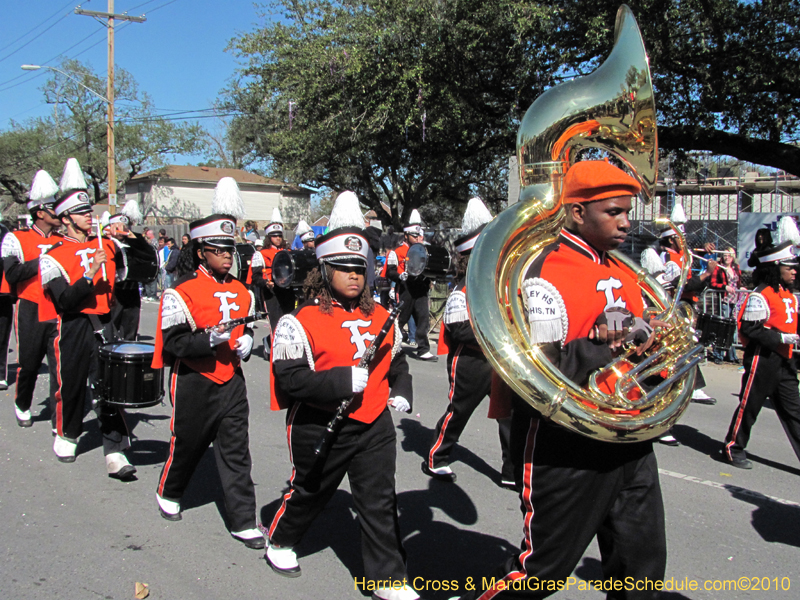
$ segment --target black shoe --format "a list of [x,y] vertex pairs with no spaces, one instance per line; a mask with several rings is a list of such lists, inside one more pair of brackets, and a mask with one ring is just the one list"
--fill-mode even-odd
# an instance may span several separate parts
[[718,358],[714,358],[713,360],[714,364],[720,365],[723,364],[723,360]]
[[512,480],[503,478],[500,482],[500,486],[507,489],[518,492],[520,491],[520,487]]
[[425,351],[425,352],[417,354],[416,359],[429,362],[438,362],[438,356],[431,354],[430,351]]
[[132,465],[125,465],[116,472],[114,473],[109,473],[108,477],[123,481],[129,481],[134,479],[134,476],[137,471],[136,467]]
[[723,451],[723,461],[735,467],[740,469],[749,470],[753,468],[753,463],[748,459],[743,457],[739,457],[729,458]]
[[437,480],[446,482],[453,483],[457,480],[457,476],[454,472],[444,473],[438,473],[434,471],[429,468],[426,461],[422,461],[421,466],[422,472],[432,478]]
[[32,419],[21,419],[18,417],[16,417],[17,423],[19,427],[27,428],[32,427]]
[[676,447],[681,445],[680,441],[676,439],[673,435],[667,434],[657,439],[659,443],[669,446]]
[[231,536],[238,541],[242,542],[247,548],[260,550],[266,548],[266,541],[263,536],[252,538],[244,538],[233,535]]
[[182,513],[178,513],[174,514],[168,513],[159,506],[159,512],[162,517],[167,520],[172,522],[176,522],[182,520]]

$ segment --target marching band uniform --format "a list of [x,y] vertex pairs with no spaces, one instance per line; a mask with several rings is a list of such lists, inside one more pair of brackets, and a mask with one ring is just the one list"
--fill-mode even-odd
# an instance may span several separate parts
[[[270,526],[267,562],[278,574],[293,577],[301,575],[293,549],[333,495],[344,476],[348,476],[361,528],[362,554],[367,581],[403,580],[406,576],[405,555],[400,539],[395,490],[396,433],[386,402],[408,413],[412,399],[411,375],[400,347],[401,337],[395,322],[367,370],[356,366],[366,349],[366,343],[376,338],[389,313],[377,303],[371,312],[363,310],[364,281],[359,296],[346,307],[335,294],[317,296],[280,320],[275,332],[272,356],[272,409],[287,409],[287,436],[293,469],[290,486]],[[321,263],[321,276],[330,290],[335,269],[365,269],[368,245],[362,229],[363,221],[355,194],[346,191],[339,196],[331,216],[329,232],[320,238],[315,251]],[[333,440],[328,455],[318,458],[313,451],[339,403],[353,394],[354,398],[345,415],[344,425]],[[405,590],[378,589],[372,598],[397,600],[418,598],[410,587]],[[325,298],[331,303],[326,309]]]
[[[462,279],[447,299],[439,341],[439,354],[447,353],[447,366],[449,383],[448,406],[436,426],[426,460],[422,462],[422,469],[425,474],[437,479],[455,482],[456,476],[450,466],[450,455],[474,411],[491,390],[492,368],[479,345],[469,320],[469,311],[466,294],[466,282]],[[462,257],[468,256],[481,232],[492,217],[480,199],[474,198],[469,201],[462,224],[462,236],[455,240],[456,249]],[[503,459],[501,482],[503,486],[514,487],[514,472],[510,454],[510,418],[499,419],[500,437]]]
[[[274,285],[274,280],[272,274],[272,263],[276,254],[283,249],[283,222],[279,209],[274,208],[272,218],[272,222],[266,227],[265,232],[269,246],[260,251],[264,261],[263,270],[263,282],[264,298],[272,332],[274,332],[280,317],[294,310],[296,303],[294,292],[289,289],[284,289]],[[278,245],[273,245],[273,240]]]
[[[738,316],[740,336],[745,345],[744,366],[739,405],[734,413],[725,441],[723,458],[734,466],[746,469],[752,468],[752,463],[746,457],[745,449],[749,440],[751,430],[765,401],[769,397],[796,454],[800,460],[800,395],[798,391],[797,363],[792,351],[800,342],[797,317],[798,303],[787,282],[781,281],[775,285],[761,283],[749,295]],[[778,269],[780,265],[790,266],[795,272],[798,262],[791,251],[792,243],[788,241],[755,253],[760,265],[757,269]]]
[[[32,424],[30,410],[39,368],[46,354],[50,376],[50,403],[54,406],[58,387],[54,341],[56,337],[56,319],[39,322],[38,307],[42,300],[42,288],[39,276],[39,258],[42,253],[63,241],[63,236],[56,232],[60,224],[52,210],[58,187],[46,171],[41,170],[35,175],[27,208],[34,216],[35,222],[31,229],[7,234],[3,240],[1,250],[4,272],[0,293],[14,295],[19,298],[16,319],[17,341],[16,414],[18,425],[29,428]],[[47,211],[49,222],[35,217],[39,211]],[[55,428],[55,410],[52,410],[52,419]],[[43,231],[38,225],[43,226],[48,232]]]
[[[156,496],[160,513],[166,520],[181,520],[180,501],[201,458],[212,442],[223,491],[232,536],[251,548],[264,548],[264,537],[256,527],[256,497],[251,475],[251,457],[249,449],[249,409],[246,386],[240,362],[249,358],[253,342],[252,331],[241,323],[228,332],[207,329],[232,320],[252,316],[255,311],[254,297],[244,285],[228,273],[233,259],[235,221],[227,215],[215,214],[190,224],[193,251],[205,257],[194,259],[199,268],[162,294],[156,337],[153,368],[170,365],[169,389],[172,406],[170,452],[159,479]],[[230,258],[226,268],[214,268],[208,255],[212,251],[217,258],[227,252]],[[224,177],[217,187],[228,185]],[[234,193],[238,198],[238,186]]]
[[[516,397],[512,421],[512,452],[522,459],[516,464],[524,518],[524,539],[519,553],[511,557],[497,573],[498,586],[470,594],[464,598],[544,598],[556,590],[525,585],[527,581],[564,580],[570,575],[595,535],[601,550],[604,578],[662,581],[665,572],[666,548],[663,508],[656,461],[651,442],[611,443],[580,435],[547,420],[527,403]],[[603,251],[592,246],[578,231],[590,232],[586,221],[573,230],[563,229],[557,241],[545,248],[530,268],[522,285],[531,327],[531,343],[542,344],[564,376],[584,386],[591,372],[612,361],[611,348],[588,337],[604,315],[608,318],[622,307],[633,317],[641,318],[644,304],[634,273]],[[565,176],[562,200],[568,207],[575,202],[587,203],[614,198],[629,198],[640,190],[639,184],[622,171],[602,161],[584,161],[573,165]],[[629,591],[626,598],[654,598],[658,592]]]
[[[105,273],[94,265],[94,258],[99,246],[97,238],[86,235],[92,229],[88,214],[92,211],[80,167],[75,159],[69,159],[61,181],[59,199],[55,207],[56,214],[69,222],[63,245],[54,248],[40,258],[40,279],[45,292],[39,305],[39,320],[46,321],[57,317],[57,336],[55,340],[55,352],[57,364],[58,390],[56,394],[56,435],[54,450],[60,462],[73,462],[78,438],[82,431],[84,401],[88,380],[94,392],[97,370],[99,336],[111,338],[110,315],[115,279],[125,279],[127,261],[135,258],[136,243],[129,239],[131,256],[126,258],[122,246],[115,240],[101,239],[102,248],[108,259],[105,264]],[[100,402],[96,406],[102,436],[108,474],[112,478],[129,479],[136,471],[122,452],[130,446],[130,433],[122,409]],[[76,225],[75,219],[88,223],[88,227]]]
[[[0,262],[0,377],[0,390],[8,390],[8,384],[7,380],[8,352],[12,323],[14,316],[14,304],[16,299],[12,293],[3,289],[2,283],[5,282],[5,275],[2,271],[3,266]],[[10,232],[4,225],[0,224],[0,246]],[[22,426],[28,426],[22,424],[17,413],[17,422]]]
[[428,337],[430,315],[428,295],[430,288],[430,279],[423,276],[413,277],[406,272],[407,253],[414,240],[422,241],[423,230],[419,213],[414,209],[409,220],[409,225],[404,228],[405,241],[399,247],[388,254],[386,259],[385,276],[396,283],[397,300],[404,303],[398,321],[401,331],[413,315],[416,326],[416,339],[417,351],[416,358],[434,362],[438,360],[430,351],[430,344]]

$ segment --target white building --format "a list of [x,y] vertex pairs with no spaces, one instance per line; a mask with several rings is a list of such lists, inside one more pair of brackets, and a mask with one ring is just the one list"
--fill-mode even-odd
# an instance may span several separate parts
[[247,219],[258,221],[261,228],[269,222],[274,208],[279,207],[285,223],[296,223],[301,219],[309,219],[311,190],[240,170],[209,167],[171,165],[164,168],[134,176],[125,186],[125,200],[136,199],[148,222],[157,219],[162,223],[175,219],[193,220],[211,214],[211,204],[216,184],[222,177],[233,177],[238,183],[244,204]]

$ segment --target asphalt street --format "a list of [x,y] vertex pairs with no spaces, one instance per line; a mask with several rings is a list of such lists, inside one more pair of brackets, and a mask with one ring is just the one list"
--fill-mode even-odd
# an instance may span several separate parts
[[[346,481],[297,549],[304,575],[294,580],[275,575],[266,565],[261,552],[248,549],[227,533],[221,491],[212,449],[204,457],[183,500],[183,520],[172,524],[159,516],[155,499],[156,483],[168,451],[170,409],[168,404],[130,412],[136,438],[129,458],[138,467],[138,480],[124,484],[106,476],[98,425],[93,413],[88,413],[75,464],[60,464],[53,454],[47,404],[48,377],[43,366],[34,400],[34,427],[26,429],[16,426],[13,407],[14,385],[0,395],[0,555],[0,597],[18,599],[133,599],[135,582],[146,583],[153,600],[340,599],[369,597],[353,583],[363,577],[357,520]],[[762,410],[748,451],[755,469],[744,472],[714,460],[737,402],[740,375],[734,365],[704,365],[708,393],[719,400],[715,406],[692,404],[674,431],[683,444],[677,447],[656,446],[667,518],[668,554],[667,578],[680,586],[695,580],[699,590],[664,592],[665,599],[800,598],[800,468],[773,409]],[[522,525],[517,494],[499,487],[500,451],[496,423],[486,418],[487,401],[476,412],[455,452],[456,485],[429,480],[419,469],[433,430],[447,402],[446,361],[435,363],[411,361],[416,401],[411,415],[394,413],[398,443],[397,486],[401,527],[408,556],[408,570],[423,598],[444,599],[461,593],[470,580],[477,586],[520,544]],[[283,413],[269,411],[269,371],[257,340],[255,355],[244,367],[250,398],[250,443],[260,520],[269,523],[290,475]],[[577,589],[580,582],[600,579],[599,552],[593,543],[575,571],[576,585],[553,596],[560,599],[600,599],[605,593]],[[142,333],[151,338],[155,325],[156,303],[143,306]],[[703,590],[717,581],[753,589]],[[13,382],[16,352],[9,356],[9,374]]]

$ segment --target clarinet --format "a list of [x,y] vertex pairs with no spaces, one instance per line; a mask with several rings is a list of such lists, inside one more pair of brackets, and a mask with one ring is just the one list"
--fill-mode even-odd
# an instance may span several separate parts
[[221,324],[208,326],[203,330],[207,333],[214,331],[218,333],[223,333],[228,332],[240,325],[252,323],[252,322],[266,318],[266,313],[262,312],[256,312],[254,315],[240,318],[233,319]]
[[[328,424],[324,433],[315,446],[314,451],[315,455],[319,458],[323,458],[327,455],[331,443],[338,433],[343,424],[345,413],[355,396],[351,396],[342,401],[333,417]],[[366,349],[357,366],[361,368],[368,368],[373,358],[382,344],[392,325],[400,312],[403,302],[399,302],[391,311],[386,321],[383,325],[379,333]]]

